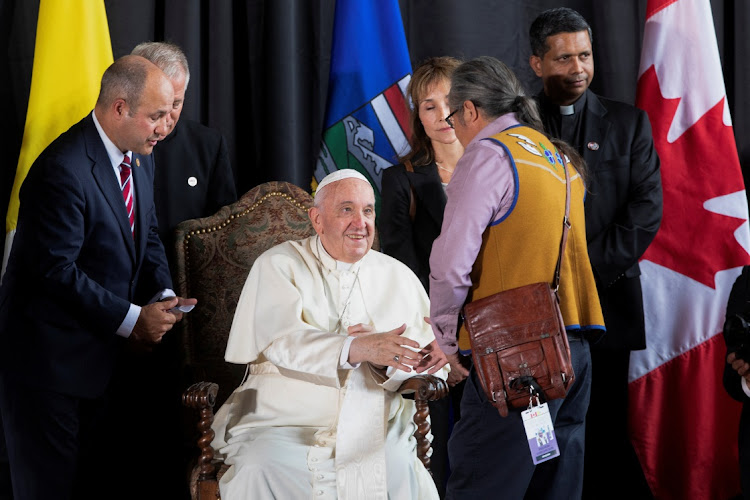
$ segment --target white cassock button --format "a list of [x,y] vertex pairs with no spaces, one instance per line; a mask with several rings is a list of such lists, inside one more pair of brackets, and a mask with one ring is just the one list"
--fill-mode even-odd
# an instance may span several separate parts
[[322,490],[318,490],[317,493],[317,495],[321,496],[321,494],[322,496],[324,492]]
[[195,187],[197,184],[197,178],[193,176],[192,176],[188,178],[187,182],[190,187]]

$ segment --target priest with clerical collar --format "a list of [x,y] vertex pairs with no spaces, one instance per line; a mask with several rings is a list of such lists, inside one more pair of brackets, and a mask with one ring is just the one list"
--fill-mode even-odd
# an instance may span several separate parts
[[[580,13],[565,7],[543,11],[530,26],[529,33],[532,54],[529,61],[532,70],[541,80],[543,89],[539,96],[543,126],[551,137],[559,138],[573,146],[586,162],[587,177],[585,215],[587,247],[608,332],[601,338],[592,338],[591,355],[593,372],[589,410],[586,417],[585,462],[583,499],[609,497],[615,485],[622,498],[640,498],[651,495],[630,441],[628,429],[628,383],[631,352],[646,349],[645,317],[639,262],[656,235],[662,219],[663,202],[659,159],[655,148],[648,114],[634,106],[595,94],[589,87],[594,77],[593,35],[591,27]],[[622,457],[623,466],[613,467],[602,456]]]
[[334,171],[320,182],[310,216],[317,235],[303,240],[285,242],[263,253],[253,265],[239,300],[225,355],[227,362],[248,364],[248,375],[218,412],[213,427],[217,435],[212,445],[231,467],[220,481],[222,499],[239,498],[395,498],[428,499],[439,498],[429,473],[417,458],[413,423],[414,403],[394,391],[411,375],[427,373],[446,378],[446,360],[424,318],[429,316],[429,301],[420,282],[410,269],[393,258],[371,250],[375,228],[374,191],[365,177],[353,169]]

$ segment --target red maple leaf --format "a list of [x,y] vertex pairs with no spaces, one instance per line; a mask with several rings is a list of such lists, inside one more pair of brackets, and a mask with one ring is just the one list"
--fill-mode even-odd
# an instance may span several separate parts
[[746,220],[707,211],[704,207],[706,200],[744,190],[742,175],[732,128],[723,123],[724,98],[691,126],[673,143],[667,142],[667,135],[681,98],[669,99],[662,95],[656,72],[652,65],[639,79],[637,91],[637,105],[648,113],[652,125],[656,151],[660,156],[663,191],[663,219],[658,233],[642,258],[676,271],[710,287],[715,289],[715,275],[718,271],[750,264],[750,256],[736,240],[734,233]]

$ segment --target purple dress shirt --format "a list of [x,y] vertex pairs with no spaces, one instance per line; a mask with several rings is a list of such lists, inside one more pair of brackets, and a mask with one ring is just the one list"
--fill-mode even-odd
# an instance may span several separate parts
[[447,202],[440,236],[433,243],[430,259],[430,316],[433,330],[439,346],[447,354],[457,353],[457,320],[471,285],[470,274],[480,250],[484,231],[490,224],[503,218],[513,205],[515,194],[515,177],[508,155],[502,147],[491,141],[482,141],[482,139],[495,135],[508,128],[519,124],[514,114],[510,113],[497,118],[478,133],[466,148],[447,187]]

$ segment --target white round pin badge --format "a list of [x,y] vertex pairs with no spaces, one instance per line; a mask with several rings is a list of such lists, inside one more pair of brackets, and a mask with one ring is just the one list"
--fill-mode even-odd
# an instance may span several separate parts
[[198,182],[196,177],[192,176],[188,178],[187,182],[190,187],[194,187],[196,186]]

